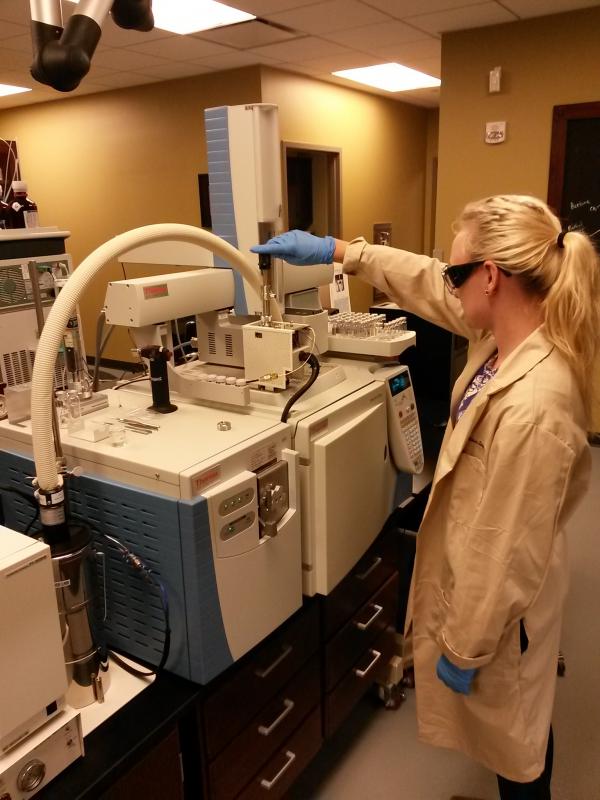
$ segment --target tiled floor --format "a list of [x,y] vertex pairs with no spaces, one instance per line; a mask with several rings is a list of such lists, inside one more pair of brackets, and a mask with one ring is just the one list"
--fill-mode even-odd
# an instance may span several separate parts
[[[495,777],[459,754],[422,745],[416,739],[414,696],[413,692],[397,711],[388,711],[365,700],[360,704],[336,737],[329,742],[305,772],[289,796],[294,800],[448,800],[454,794],[486,800],[497,800]],[[600,589],[600,448],[592,448],[594,469],[590,491],[569,525],[571,555],[571,587],[564,620],[562,646],[567,665],[566,677],[559,679],[553,725],[555,733],[555,762],[553,784],[553,800],[600,800]]]

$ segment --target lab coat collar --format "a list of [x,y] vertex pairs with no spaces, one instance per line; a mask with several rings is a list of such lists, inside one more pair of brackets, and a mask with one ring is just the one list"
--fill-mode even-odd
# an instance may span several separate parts
[[[507,358],[492,381],[485,385],[469,405],[456,424],[449,422],[433,484],[434,486],[453,469],[467,441],[485,409],[490,397],[506,388],[521,378],[551,353],[553,346],[544,335],[541,325],[525,339]],[[452,395],[452,418],[468,386],[481,365],[490,358],[497,348],[494,337],[487,332],[472,348],[466,367],[456,383]]]

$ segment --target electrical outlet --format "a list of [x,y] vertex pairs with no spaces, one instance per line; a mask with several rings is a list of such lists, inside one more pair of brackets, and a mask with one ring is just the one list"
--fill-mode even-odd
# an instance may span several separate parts
[[379,245],[392,246],[392,223],[376,223],[373,227],[373,243]]

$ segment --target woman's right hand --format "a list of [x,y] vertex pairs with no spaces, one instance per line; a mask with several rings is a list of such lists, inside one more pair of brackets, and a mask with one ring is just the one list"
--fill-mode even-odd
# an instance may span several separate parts
[[304,231],[292,230],[271,238],[268,242],[262,245],[257,245],[250,248],[253,253],[270,255],[280,258],[293,265],[332,264],[337,241],[332,236],[318,237]]

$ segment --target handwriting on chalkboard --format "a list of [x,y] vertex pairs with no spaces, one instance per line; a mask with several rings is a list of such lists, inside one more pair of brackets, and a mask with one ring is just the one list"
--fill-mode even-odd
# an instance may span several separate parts
[[600,102],[554,107],[551,162],[550,166],[549,203],[557,211],[565,230],[584,231],[591,237],[600,254]]
[[587,232],[589,236],[595,239],[600,232],[598,225],[600,221],[600,202],[588,198],[568,201],[568,215],[566,229],[570,231],[582,231]]
[[589,213],[598,213],[600,210],[600,204],[591,203],[593,202],[588,199],[584,199],[586,200],[570,201],[570,209],[571,211],[585,207]]

